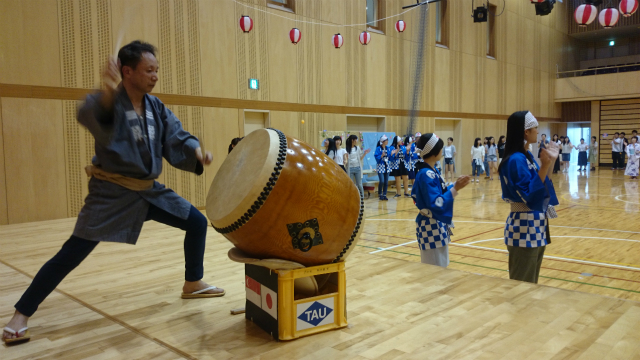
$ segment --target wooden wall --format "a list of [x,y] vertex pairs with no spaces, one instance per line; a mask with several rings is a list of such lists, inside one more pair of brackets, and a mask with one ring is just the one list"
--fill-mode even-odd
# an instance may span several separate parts
[[[76,216],[87,192],[87,179],[82,170],[93,155],[93,139],[75,120],[76,107],[83,95],[100,85],[100,71],[108,55],[112,54],[122,31],[124,43],[140,38],[159,47],[160,79],[155,91],[183,122],[185,127],[201,139],[203,147],[214,152],[214,163],[201,178],[166,167],[160,179],[197,206],[204,206],[207,189],[226,155],[229,139],[241,135],[244,109],[268,110],[271,126],[316,145],[318,130],[345,130],[347,114],[386,116],[386,131],[405,132],[411,84],[412,54],[417,43],[416,10],[403,16],[408,28],[403,34],[394,30],[395,19],[386,22],[386,35],[373,33],[369,46],[359,45],[357,35],[366,28],[342,26],[366,22],[364,4],[362,0],[298,0],[295,15],[266,7],[266,0],[214,0],[0,0],[0,98],[2,131],[0,139],[0,224],[14,223]],[[576,67],[569,53],[573,41],[568,37],[566,5],[558,3],[550,16],[536,17],[533,6],[523,0],[507,0],[504,13],[496,19],[496,60],[486,57],[486,24],[473,24],[467,3],[449,0],[449,48],[435,47],[435,7],[431,6],[427,36],[424,83],[417,129],[422,132],[434,131],[436,118],[454,118],[463,120],[463,132],[459,147],[464,155],[475,137],[506,133],[506,117],[516,110],[529,109],[542,120],[558,121],[561,107],[554,102],[556,63],[563,68]],[[253,32],[244,35],[237,23],[242,14],[254,18]],[[386,15],[399,13],[407,1],[384,0]],[[302,41],[295,46],[288,40],[288,30],[297,26],[302,32]],[[334,49],[329,41],[334,33],[341,33],[346,41],[342,49]],[[261,89],[253,92],[246,87],[248,78],[259,78]],[[467,153],[459,167],[464,172],[470,172]],[[322,26],[303,21],[339,26]],[[495,1],[499,12],[503,3]]]
[[622,99],[636,97],[640,96],[640,70],[630,72],[584,76],[555,79],[555,101],[559,102],[570,101],[582,101],[612,99]]
[[[600,148],[599,163],[603,165],[608,165],[612,164],[610,140],[611,141],[615,132],[625,132],[628,140],[633,130],[640,130],[640,97],[634,99],[614,100],[600,101],[593,106],[594,111],[599,110],[597,124],[592,121],[592,133],[599,134]],[[602,137],[606,133],[608,137]],[[597,129],[593,128],[595,124]]]

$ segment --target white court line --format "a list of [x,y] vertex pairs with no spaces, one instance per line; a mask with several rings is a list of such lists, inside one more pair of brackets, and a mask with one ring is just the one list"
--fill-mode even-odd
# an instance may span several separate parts
[[[612,240],[620,241],[624,241],[640,243],[640,241],[638,240],[625,239],[615,238],[593,237],[573,236],[553,236],[551,237],[552,239],[559,238],[569,238],[590,239]],[[500,238],[490,239],[470,242],[464,244],[469,245],[484,242],[492,241],[497,240],[504,240],[504,237]]]
[[[625,233],[640,234],[640,232],[620,230],[606,229],[589,228],[581,227],[566,226],[554,225],[550,225],[550,227],[563,228],[590,230],[603,231],[616,232]],[[492,222],[470,221],[459,221],[457,220],[453,223],[468,223],[491,224],[497,224],[504,225],[504,222]],[[415,222],[415,219],[368,219],[365,221],[411,221]]]
[[406,245],[411,244],[415,242],[417,242],[417,240],[413,240],[413,241],[408,242],[401,244],[400,244],[386,248],[380,248],[380,250],[373,251],[368,254],[372,254],[388,250]]
[[615,200],[627,203],[636,205],[640,205],[640,203],[636,202],[633,202],[620,199],[619,197],[624,196],[628,196],[631,194],[626,194],[624,195],[619,195],[614,198]]
[[[601,262],[596,262],[567,258],[552,256],[545,255],[544,258],[548,258],[566,261],[571,262],[582,263],[586,264],[599,265],[617,268],[629,269],[634,270],[640,270],[640,267],[633,267],[613,264]],[[450,245],[466,247],[481,249],[488,249],[496,251],[508,253],[508,250],[498,249],[479,246],[470,245],[466,244],[450,243]]]

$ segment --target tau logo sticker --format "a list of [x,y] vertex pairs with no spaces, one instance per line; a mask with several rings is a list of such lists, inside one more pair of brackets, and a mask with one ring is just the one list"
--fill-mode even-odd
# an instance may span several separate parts
[[297,305],[297,331],[302,330],[323,325],[334,323],[334,298],[328,298],[322,300],[304,303]]

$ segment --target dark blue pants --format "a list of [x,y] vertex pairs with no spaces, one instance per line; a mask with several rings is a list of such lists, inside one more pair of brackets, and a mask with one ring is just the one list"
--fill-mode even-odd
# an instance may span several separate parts
[[[86,258],[97,245],[97,241],[86,240],[72,235],[64,244],[57,254],[52,258],[39,270],[31,284],[14,307],[25,316],[31,317],[45,298],[55,289],[62,280]],[[151,204],[145,220],[154,220],[167,225],[181,229],[186,231],[184,242],[185,264],[185,281],[197,281],[203,278],[203,263],[207,226],[207,219],[192,205],[189,216],[185,221]]]
[[388,171],[384,173],[378,173],[379,180],[379,184],[378,191],[379,196],[386,196],[387,194],[389,175]]

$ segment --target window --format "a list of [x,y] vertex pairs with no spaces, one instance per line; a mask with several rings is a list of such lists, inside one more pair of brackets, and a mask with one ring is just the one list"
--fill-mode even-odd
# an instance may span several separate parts
[[436,43],[444,46],[448,47],[448,19],[447,4],[447,0],[441,0],[436,3]]
[[294,12],[294,8],[295,0],[267,0],[267,3],[269,7],[273,8],[287,11],[292,12]]
[[495,59],[496,57],[495,34],[495,18],[497,6],[489,4],[488,10],[489,14],[487,20],[487,55]]
[[366,17],[367,25],[368,29],[378,30],[380,32],[384,32],[384,20],[379,20],[384,18],[384,0],[366,0]]

